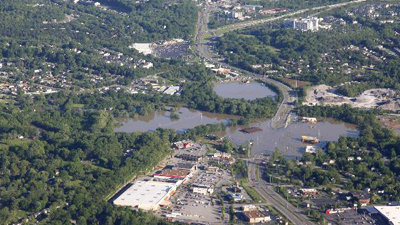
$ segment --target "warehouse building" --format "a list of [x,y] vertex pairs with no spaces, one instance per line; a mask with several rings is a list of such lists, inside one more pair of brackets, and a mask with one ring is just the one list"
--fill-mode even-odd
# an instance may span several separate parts
[[271,218],[267,213],[259,211],[260,210],[252,210],[250,211],[244,211],[243,214],[247,222],[252,223],[263,223],[271,221]]
[[186,177],[191,176],[191,171],[187,170],[174,170],[167,169],[160,171],[155,174],[154,173],[154,178],[165,179],[175,178],[178,179],[186,179]]
[[172,183],[151,181],[137,181],[130,187],[126,191],[113,201],[114,204],[120,206],[129,206],[137,209],[141,209],[147,211],[154,211],[159,209],[161,205],[165,205],[170,197],[176,190],[178,184]]
[[400,223],[400,206],[375,206],[372,208],[373,207],[366,209],[372,214],[377,213],[385,220],[388,225],[399,225]]

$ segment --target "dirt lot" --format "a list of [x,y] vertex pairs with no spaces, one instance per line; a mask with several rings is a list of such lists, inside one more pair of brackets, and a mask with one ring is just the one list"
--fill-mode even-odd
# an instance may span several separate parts
[[288,78],[281,78],[281,80],[285,82],[291,86],[293,88],[305,86],[309,85],[309,83],[308,82],[300,81]]
[[356,97],[349,97],[341,95],[336,92],[336,88],[325,85],[319,85],[317,86],[310,87],[307,91],[306,101],[302,104],[309,105],[335,105],[339,106],[344,104],[348,104],[353,107],[362,108],[379,108],[385,110],[391,110],[393,111],[400,110],[400,99],[394,90],[388,89],[371,89],[364,92],[360,95]]

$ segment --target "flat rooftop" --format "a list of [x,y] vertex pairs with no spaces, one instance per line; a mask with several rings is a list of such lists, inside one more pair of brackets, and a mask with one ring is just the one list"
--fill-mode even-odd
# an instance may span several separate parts
[[244,211],[243,214],[245,214],[246,217],[251,218],[264,218],[269,216],[267,215],[262,212],[258,210],[253,210],[251,211]]
[[159,173],[155,174],[156,177],[156,175],[158,176],[162,176],[175,178],[184,177],[188,176],[190,173],[190,171],[186,170],[172,170],[166,169],[164,170],[163,170]]
[[389,223],[390,223],[394,225],[400,225],[400,206],[374,206],[375,209],[389,221]]
[[145,210],[156,210],[163,200],[169,198],[170,193],[176,189],[176,184],[172,183],[161,182],[153,181],[137,181],[130,187],[113,202],[115,205],[136,207]]

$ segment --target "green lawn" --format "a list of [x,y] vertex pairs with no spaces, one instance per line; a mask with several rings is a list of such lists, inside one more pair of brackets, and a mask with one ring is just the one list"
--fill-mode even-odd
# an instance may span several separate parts
[[255,189],[246,183],[247,184],[243,183],[242,182],[242,186],[250,197],[253,199],[253,203],[261,203],[265,202],[261,196],[259,195]]
[[83,108],[84,106],[84,104],[72,104],[71,108]]

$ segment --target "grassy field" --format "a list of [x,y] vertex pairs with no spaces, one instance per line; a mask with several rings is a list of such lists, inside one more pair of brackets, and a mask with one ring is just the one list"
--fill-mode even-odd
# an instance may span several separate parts
[[84,104],[72,104],[72,106],[70,107],[75,108],[83,108],[84,106]]
[[262,197],[258,194],[256,190],[248,184],[246,183],[242,183],[242,186],[250,197],[252,198],[254,203],[261,203],[265,202]]

